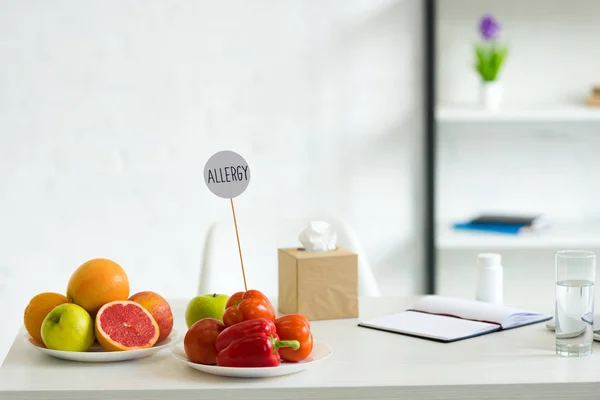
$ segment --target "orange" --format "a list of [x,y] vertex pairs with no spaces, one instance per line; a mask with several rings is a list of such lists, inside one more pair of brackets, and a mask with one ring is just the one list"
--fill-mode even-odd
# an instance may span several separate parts
[[52,292],[45,292],[34,296],[26,307],[24,313],[24,325],[30,336],[40,343],[43,343],[40,332],[42,324],[46,316],[52,309],[61,304],[68,303],[68,298],[61,294]]
[[93,317],[102,306],[108,302],[128,299],[130,289],[128,277],[123,268],[115,262],[104,258],[96,258],[88,261],[81,265],[72,275],[68,283],[67,292],[67,298],[72,302],[84,308]]
[[153,346],[158,340],[160,333],[160,329],[158,324],[149,311],[137,302],[127,300],[125,301],[113,301],[102,306],[95,317],[95,332],[96,338],[103,348],[110,351],[122,351],[148,348]]

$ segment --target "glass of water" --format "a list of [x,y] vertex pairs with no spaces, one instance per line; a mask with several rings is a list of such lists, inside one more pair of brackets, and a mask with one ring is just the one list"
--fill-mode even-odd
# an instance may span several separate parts
[[564,250],[556,253],[555,258],[556,280],[555,320],[556,355],[571,357],[578,357],[592,354],[593,340],[594,306],[595,297],[594,290],[596,262],[595,252],[575,250]]

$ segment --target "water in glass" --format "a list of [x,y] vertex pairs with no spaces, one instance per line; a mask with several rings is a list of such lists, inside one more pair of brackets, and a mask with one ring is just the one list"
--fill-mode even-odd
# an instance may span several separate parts
[[555,311],[556,347],[556,353],[565,356],[582,356],[592,354],[593,332],[594,296],[594,282],[586,280],[564,280],[556,282],[556,307]]

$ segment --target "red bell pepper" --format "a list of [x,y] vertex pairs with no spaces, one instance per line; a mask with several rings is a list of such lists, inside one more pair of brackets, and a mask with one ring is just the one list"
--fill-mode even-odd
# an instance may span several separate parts
[[231,296],[226,305],[226,309],[223,316],[223,321],[226,327],[234,325],[247,320],[261,318],[265,318],[271,321],[275,322],[275,311],[269,299],[260,291],[251,289],[245,292],[238,292]]
[[276,332],[280,339],[284,341],[291,340],[299,341],[299,348],[294,350],[287,348],[281,348],[279,352],[281,359],[291,362],[298,362],[307,358],[311,353],[313,349],[313,336],[311,330],[310,323],[307,318],[300,314],[287,314],[275,320]]
[[275,323],[265,318],[259,318],[257,319],[248,320],[228,327],[221,331],[216,338],[215,345],[217,352],[221,351],[234,341],[245,336],[252,336],[260,334],[264,335],[268,337],[272,335],[277,337],[277,333]]
[[280,365],[281,359],[277,350],[285,347],[298,348],[300,344],[296,341],[279,341],[275,335],[253,334],[244,336],[232,341],[229,345],[217,354],[217,365],[225,367],[275,367]]

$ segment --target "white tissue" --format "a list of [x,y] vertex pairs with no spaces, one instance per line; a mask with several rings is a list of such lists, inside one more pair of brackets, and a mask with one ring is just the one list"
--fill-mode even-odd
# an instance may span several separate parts
[[305,229],[299,234],[299,239],[306,251],[315,252],[330,251],[336,249],[336,244],[337,236],[335,231],[331,225],[322,221],[311,221]]

